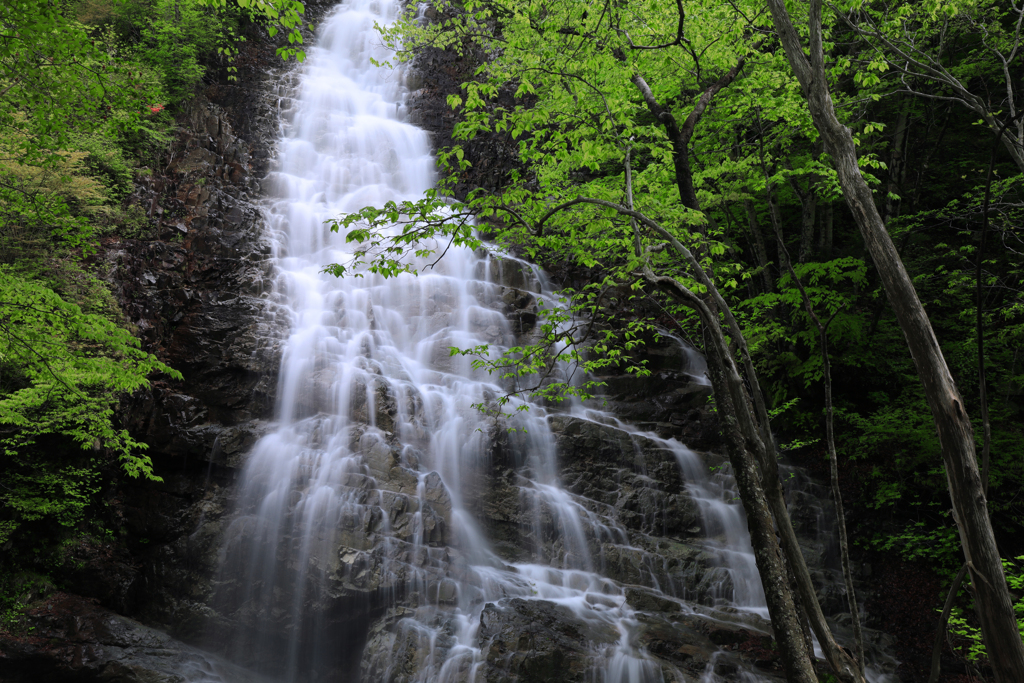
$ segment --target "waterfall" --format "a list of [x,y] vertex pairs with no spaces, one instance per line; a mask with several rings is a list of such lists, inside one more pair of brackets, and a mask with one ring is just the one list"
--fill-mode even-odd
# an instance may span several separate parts
[[[508,623],[529,621],[571,625],[586,651],[584,679],[599,683],[657,683],[684,679],[672,666],[650,654],[640,640],[641,614],[632,595],[661,601],[676,613],[766,631],[764,599],[727,465],[711,475],[702,460],[682,444],[633,429],[605,413],[580,406],[563,413],[557,434],[553,416],[537,405],[516,415],[511,433],[475,407],[505,393],[496,381],[449,347],[511,346],[518,332],[507,316],[509,293],[527,304],[550,294],[542,273],[511,257],[451,248],[437,263],[415,262],[419,272],[386,279],[368,272],[341,279],[320,273],[325,264],[349,262],[358,246],[325,229],[324,221],[369,205],[418,198],[435,180],[429,135],[405,121],[403,71],[372,67],[370,59],[388,59],[373,25],[396,20],[402,5],[394,0],[349,0],[324,20],[293,85],[283,91],[279,165],[265,183],[276,273],[273,299],[291,327],[281,364],[275,430],[256,444],[239,479],[236,513],[225,534],[211,620],[214,646],[236,662],[273,681],[360,680],[441,682],[499,680],[489,673],[522,665],[522,653],[503,646]],[[561,482],[557,440],[568,428],[596,434],[599,443],[618,438],[645,494],[663,500],[669,495],[645,478],[648,454],[661,452],[699,510],[694,518],[706,538],[688,556],[701,573],[682,561],[671,564],[660,553],[667,543],[655,538],[666,513],[655,503],[625,523],[611,491],[606,502],[584,496]],[[507,499],[510,541],[480,521],[491,500],[496,459],[508,463],[502,484],[516,491]],[[703,680],[718,680],[715,655]],[[761,680],[755,673],[739,671],[741,680]]]

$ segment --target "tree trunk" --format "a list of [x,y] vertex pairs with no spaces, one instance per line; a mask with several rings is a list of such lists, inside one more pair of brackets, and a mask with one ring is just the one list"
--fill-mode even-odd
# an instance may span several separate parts
[[834,212],[832,203],[828,202],[824,206],[821,213],[821,227],[819,237],[819,250],[825,260],[831,260],[832,256],[833,242],[833,222]]
[[905,177],[905,168],[904,147],[906,143],[906,134],[909,123],[909,117],[908,112],[909,104],[905,102],[901,107],[898,115],[888,169],[889,173],[889,178],[885,200],[885,213],[882,221],[888,226],[890,220],[899,214],[901,199],[894,199],[894,196],[902,197],[903,188]]
[[[578,197],[549,210],[546,217],[578,203],[588,203],[608,207],[633,218],[661,237],[688,265],[692,275],[706,288],[714,313],[690,291],[673,278],[657,277],[648,269],[643,273],[647,282],[663,288],[679,300],[698,310],[718,354],[725,365],[726,387],[714,387],[720,407],[719,391],[727,390],[734,409],[724,417],[723,430],[728,440],[732,430],[737,430],[742,439],[742,450],[753,454],[753,467],[758,468],[757,477],[764,485],[763,492],[776,524],[785,558],[792,570],[811,626],[831,667],[841,681],[864,681],[856,669],[856,664],[836,643],[823,615],[810,574],[791,523],[778,474],[778,463],[771,437],[769,419],[748,347],[738,322],[714,283],[688,248],[655,221],[641,213],[616,203],[594,198]],[[726,343],[720,324],[719,313],[723,318],[733,343],[739,348],[749,388],[744,383],[733,359],[733,352]],[[741,499],[746,507],[748,502],[741,487]],[[767,583],[770,579],[762,574],[762,580]],[[759,505],[755,499],[749,505]],[[786,609],[784,603],[777,608]]]
[[1019,633],[989,517],[977,461],[972,427],[927,316],[875,206],[870,188],[860,173],[852,134],[836,117],[827,82],[823,55],[820,0],[812,0],[810,15],[810,60],[806,54],[782,0],[767,0],[791,67],[799,80],[813,120],[835,165],[847,204],[853,213],[914,359],[936,426],[955,515],[973,584],[979,619],[997,683],[1019,683],[1024,680],[1024,644]]
[[[775,525],[760,483],[761,474],[756,459],[747,451],[736,410],[749,410],[742,388],[742,381],[720,327],[714,304],[709,305],[672,278],[658,277],[645,266],[644,277],[648,283],[665,291],[672,297],[695,310],[701,318],[709,339],[706,351],[710,377],[717,400],[723,433],[740,495],[747,516],[748,528],[769,611],[769,615],[788,681],[795,683],[817,683],[813,662],[813,650],[802,623],[788,579],[787,570],[774,529]],[[626,196],[628,211],[634,212],[630,155],[627,150],[625,162]],[[641,256],[641,239],[636,216],[631,216],[635,255]],[[736,405],[734,397],[739,399],[740,406]]]
[[[813,244],[814,226],[816,214],[817,198],[814,187],[814,175],[808,179],[806,189],[801,188],[795,177],[789,175],[788,182],[791,188],[797,196],[801,205],[801,227],[798,257],[798,262],[802,264],[809,260]],[[817,160],[820,156],[820,143],[816,145],[814,159]],[[785,166],[792,171],[792,165],[787,161]],[[762,153],[762,164],[764,163]]]
[[761,276],[765,293],[771,293],[774,289],[774,285],[768,262],[767,251],[762,232],[757,217],[755,208],[752,200],[748,198],[744,200],[744,205],[747,215],[749,230],[752,236],[755,254],[758,264],[761,269]]
[[716,81],[704,89],[695,104],[693,109],[680,126],[670,112],[658,102],[644,77],[635,72],[631,80],[640,93],[652,115],[664,126],[673,148],[673,159],[675,167],[676,181],[682,204],[691,210],[700,211],[689,160],[689,144],[697,125],[713,99],[719,92],[733,81],[743,67],[746,57],[741,57],[734,66],[727,71]]
[[696,310],[699,314],[709,338],[706,350],[710,377],[715,395],[724,439],[741,499],[746,513],[751,543],[766,599],[773,631],[785,669],[787,681],[791,683],[818,683],[813,663],[813,651],[809,650],[789,582],[786,565],[776,536],[773,516],[761,484],[761,474],[757,459],[747,449],[740,411],[748,411],[743,384],[721,329],[718,317],[707,304],[673,278],[656,276],[647,268],[645,278],[648,283],[660,288],[678,301]]
[[805,196],[801,196],[801,236],[798,257],[798,262],[802,264],[807,262],[810,259],[816,213],[817,198],[812,189],[809,189]]

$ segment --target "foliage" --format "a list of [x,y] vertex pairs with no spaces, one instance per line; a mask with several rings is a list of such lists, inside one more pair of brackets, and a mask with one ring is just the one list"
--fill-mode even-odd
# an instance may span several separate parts
[[1015,112],[1021,108],[1014,72],[1022,47],[1022,8],[999,0],[936,0],[926,3],[892,2],[847,2],[839,15],[844,25],[865,44],[852,56],[844,55],[838,60],[840,66],[856,68],[854,80],[858,86],[876,97],[885,90],[898,89],[924,98],[939,98],[956,104],[974,116],[974,123],[985,126],[1003,139],[1005,148],[1020,171],[1024,171],[1024,123]]
[[[140,452],[146,447],[114,424],[114,414],[119,396],[148,385],[148,374],[159,371],[180,378],[180,374],[139,349],[139,342],[131,334],[100,315],[83,312],[79,306],[67,302],[42,284],[13,275],[9,269],[0,270],[0,415],[0,446],[4,460],[4,492],[0,494],[6,517],[5,533],[9,536],[15,524],[48,518],[67,528],[76,525],[95,491],[101,453],[109,453],[129,476],[156,479],[150,459]],[[55,446],[54,437],[64,437],[70,446],[89,452],[93,456],[39,458],[37,449],[44,443]]]
[[[774,253],[787,246],[813,304],[828,326],[839,446],[853,518],[870,548],[926,561],[940,572],[955,572],[961,561],[934,424],[914,365],[838,187],[836,171],[822,149],[799,91],[757,4],[717,5],[699,2],[600,3],[583,11],[572,3],[486,1],[434,2],[436,20],[422,25],[413,13],[381,33],[402,61],[443,48],[480,61],[475,76],[449,95],[456,146],[439,151],[442,185],[420,201],[361,210],[332,224],[361,246],[355,262],[327,267],[338,275],[368,270],[390,276],[416,269],[413,260],[439,257],[448,246],[480,246],[471,226],[475,218],[499,247],[569,274],[555,331],[591,332],[632,323],[696,338],[697,317],[645,281],[643,268],[705,294],[692,269],[665,242],[673,237],[696,255],[736,315],[773,409],[773,431],[796,448],[813,442],[822,429],[822,373],[817,331]],[[931,320],[981,441],[976,275],[988,151],[1003,124],[1008,124],[995,165],[980,293],[993,447],[989,504],[1005,552],[1022,552],[1024,457],[1020,427],[1022,310],[1020,162],[1016,150],[1024,136],[1019,97],[1021,8],[986,0],[926,2],[845,3],[824,18],[826,61],[839,116],[854,131],[861,165]],[[544,375],[551,359],[586,366],[615,345],[622,359],[638,357],[624,335],[593,351],[555,335],[495,357],[491,348],[452,350],[478,356],[477,366],[505,377],[510,391],[535,389],[528,376]],[[473,187],[481,139],[515,145],[518,163],[494,191]],[[610,292],[618,292],[617,307],[599,303]],[[793,454],[806,462],[813,448]],[[566,347],[578,355],[557,356]]]
[[[949,631],[958,636],[962,643],[958,648],[966,660],[976,663],[980,660],[987,657],[987,653],[980,630],[970,622],[962,609],[954,606],[949,619]],[[1012,561],[1004,559],[1003,565],[1009,587],[1015,593],[1019,595],[1024,588],[1024,555]],[[1014,604],[1014,611],[1018,616],[1017,623],[1022,639],[1024,639],[1024,597],[1020,597]]]
[[880,534],[869,540],[868,545],[876,550],[897,552],[901,558],[907,561],[923,560],[947,574],[947,579],[952,579],[963,560],[955,525],[949,524],[949,512],[942,515],[947,521],[947,525],[939,528],[930,528],[926,522],[920,521],[911,524],[898,533]]
[[39,571],[60,562],[60,542],[85,532],[95,519],[101,489],[117,475],[160,480],[142,445],[117,423],[119,400],[148,384],[151,373],[181,376],[139,348],[110,292],[86,264],[102,234],[134,238],[151,235],[152,225],[138,207],[125,205],[137,177],[162,157],[174,135],[174,112],[189,99],[214,65],[232,78],[231,60],[245,31],[256,23],[273,34],[284,29],[288,39],[278,54],[301,58],[302,4],[296,0],[226,2],[222,0],[90,0],[56,3],[33,0],[14,0],[0,4],[0,545],[12,550],[0,571],[0,583],[6,591],[8,573],[23,557]]
[[212,11],[203,0],[157,0],[149,12],[148,22],[141,28],[141,41],[131,49],[138,60],[154,69],[161,74],[161,82],[170,102],[175,103],[189,97],[207,70],[200,61],[201,57],[212,52],[237,30],[231,17]]

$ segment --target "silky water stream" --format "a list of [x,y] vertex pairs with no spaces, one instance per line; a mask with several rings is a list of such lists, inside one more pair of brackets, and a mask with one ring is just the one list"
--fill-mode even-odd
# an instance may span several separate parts
[[[324,19],[293,86],[283,86],[278,166],[266,183],[276,277],[273,297],[291,326],[281,366],[275,431],[256,444],[240,477],[236,513],[225,535],[214,603],[215,649],[272,681],[338,680],[395,681],[497,681],[530,654],[500,651],[502,620],[544,602],[547,616],[582,633],[583,679],[599,683],[651,683],[674,680],[720,680],[713,659],[705,671],[684,673],[648,654],[638,639],[639,616],[626,597],[635,589],[673,607],[678,613],[743,623],[764,633],[766,612],[743,517],[725,467],[713,476],[700,458],[680,443],[641,433],[605,413],[578,407],[558,419],[670,453],[706,536],[697,555],[707,570],[701,579],[680,580],[687,573],[637,542],[639,531],[621,522],[616,507],[573,493],[560,482],[556,439],[549,417],[539,406],[518,415],[511,435],[474,408],[503,391],[449,347],[508,346],[516,340],[506,305],[510,297],[531,302],[545,291],[544,277],[527,263],[453,248],[434,267],[386,280],[371,274],[340,279],[320,273],[325,264],[347,262],[355,247],[323,226],[326,220],[361,207],[420,197],[435,179],[428,134],[403,120],[403,73],[372,67],[370,58],[387,59],[373,25],[396,20],[401,4],[393,0],[350,0]],[[487,508],[497,450],[510,465],[501,481],[517,490],[510,498],[519,535],[499,548],[481,517]],[[611,555],[636,558],[628,581],[610,579]],[[761,676],[732,666],[728,680],[762,680]]]

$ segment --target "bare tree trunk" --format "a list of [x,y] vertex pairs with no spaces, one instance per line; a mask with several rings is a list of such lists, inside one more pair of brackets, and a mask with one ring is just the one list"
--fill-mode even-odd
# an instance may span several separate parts
[[821,226],[819,236],[819,250],[825,260],[831,260],[833,247],[833,224],[834,212],[832,203],[828,202],[824,206],[821,213]]
[[[989,224],[988,215],[995,158],[1001,136],[999,135],[991,151],[982,210],[982,227],[976,259],[975,285],[976,303],[976,334],[978,362],[979,396],[983,427],[982,485],[986,496],[988,492],[991,442],[991,429],[987,399],[983,319],[983,266],[985,243]],[[969,566],[964,564],[952,582],[942,611],[933,646],[929,683],[937,683],[941,669],[941,653],[943,637],[946,632],[949,617],[955,598]]]
[[[774,530],[773,518],[760,483],[760,476],[756,461],[744,448],[742,437],[734,422],[730,426],[727,421],[723,428],[737,486],[744,503],[751,541],[765,594],[774,634],[778,643],[788,681],[814,683],[818,680],[813,667],[813,651],[809,647],[789,584],[786,567]],[[735,413],[730,392],[724,387],[725,381],[720,353],[710,363],[716,396],[725,398],[718,404]],[[709,322],[717,327],[717,319]]]
[[849,657],[835,641],[817,599],[816,591],[789,516],[781,483],[777,476],[772,478],[764,477],[765,491],[769,506],[777,522],[780,544],[793,570],[800,598],[805,608],[810,626],[818,640],[826,660],[833,671],[841,681],[864,681],[863,677],[857,669],[857,663]]
[[910,105],[905,101],[900,109],[897,119],[889,165],[889,179],[885,201],[885,210],[883,221],[887,226],[890,220],[899,214],[901,199],[894,199],[894,196],[902,197],[906,166],[905,162],[904,149],[909,120],[908,110]]
[[[785,567],[774,531],[774,524],[760,485],[760,475],[756,461],[747,453],[736,410],[749,410],[742,389],[742,382],[723,335],[717,313],[691,291],[672,278],[658,277],[645,265],[643,275],[648,283],[665,290],[675,299],[695,310],[701,318],[709,339],[707,354],[711,379],[716,396],[724,434],[735,477],[747,515],[748,527],[759,573],[764,588],[774,635],[778,643],[788,681],[796,683],[817,683],[813,662],[813,650],[801,627],[799,615],[786,579]],[[631,164],[630,160],[631,150],[627,150],[625,158],[625,185],[627,210],[634,213]],[[636,216],[631,217],[635,256],[642,257],[642,242]],[[736,405],[734,398],[739,398],[740,406]]]
[[856,149],[850,131],[837,119],[829,91],[822,44],[821,0],[810,0],[810,56],[808,60],[783,0],[767,0],[791,67],[801,84],[813,120],[837,169],[841,187],[873,260],[915,362],[935,422],[962,545],[971,574],[979,620],[997,683],[1019,683],[1024,680],[1024,644],[1019,634],[989,516],[977,460],[972,427],[929,320],[875,206],[871,192],[858,167]]
[[[809,623],[832,669],[841,681],[864,681],[854,662],[836,643],[822,612],[811,577],[790,519],[778,473],[778,464],[771,437],[769,420],[749,350],[739,324],[716,286],[689,249],[661,225],[643,214],[620,204],[596,198],[578,197],[551,209],[533,228],[537,235],[547,217],[576,204],[587,203],[611,208],[634,219],[660,237],[683,259],[694,277],[707,289],[709,305],[673,278],[656,276],[648,269],[643,273],[646,281],[665,290],[678,300],[698,310],[724,364],[726,387],[713,387],[720,406],[724,405],[718,392],[728,390],[733,408],[723,419],[723,431],[728,438],[735,429],[740,436],[739,452],[730,452],[731,459],[752,450],[754,461],[745,465],[760,468],[755,480],[764,483],[763,494],[775,522],[784,556],[795,576],[800,599],[805,607]],[[723,317],[730,336],[741,356],[749,391],[740,375],[720,325],[719,313]],[[763,573],[775,571],[767,558],[765,568],[758,564],[763,583],[777,585],[774,575]],[[756,498],[757,491],[740,487],[744,507],[748,506],[747,494],[755,496],[748,504],[755,507],[760,504]],[[790,643],[791,652],[799,652],[798,646]],[[776,605],[777,609],[786,610],[785,602]],[[779,617],[788,623],[785,612]]]
[[771,293],[774,289],[773,279],[770,270],[766,247],[762,232],[758,221],[755,208],[752,200],[748,198],[744,200],[744,205],[747,215],[749,230],[753,238],[754,249],[758,264],[761,269],[761,276],[765,293]]

